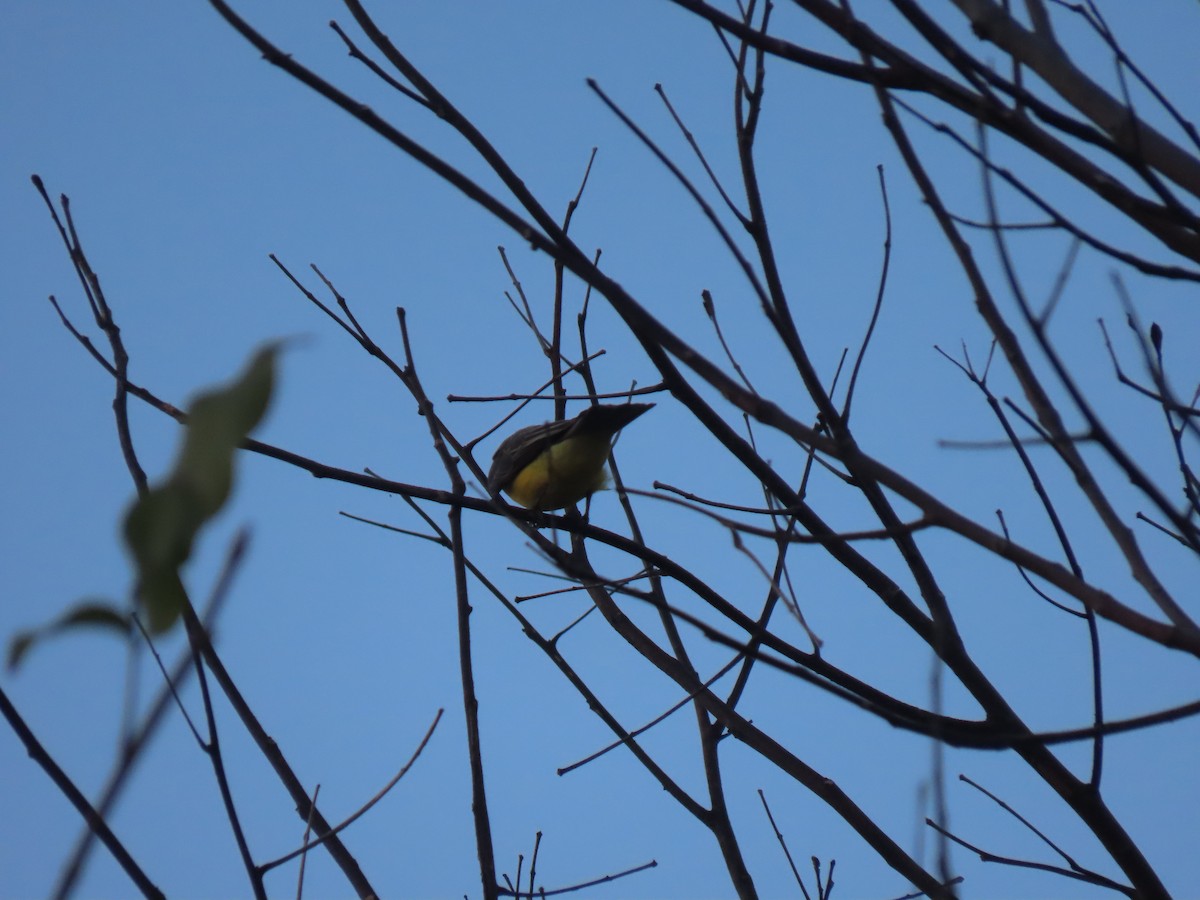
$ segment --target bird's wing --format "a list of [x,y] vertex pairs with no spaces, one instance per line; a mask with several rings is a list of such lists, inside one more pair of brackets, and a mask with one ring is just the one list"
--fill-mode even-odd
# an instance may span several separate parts
[[564,437],[574,424],[575,419],[528,426],[513,433],[500,444],[494,454],[487,480],[488,488],[494,492],[506,488],[521,471],[548,447]]

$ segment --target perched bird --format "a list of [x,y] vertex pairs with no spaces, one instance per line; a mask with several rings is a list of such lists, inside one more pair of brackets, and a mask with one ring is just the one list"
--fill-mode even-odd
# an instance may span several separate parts
[[566,507],[605,487],[607,480],[605,466],[615,434],[655,404],[629,404],[616,405],[590,405],[572,419],[524,427],[501,442],[494,455],[487,481],[490,491],[503,491],[518,504],[534,510],[552,510]]

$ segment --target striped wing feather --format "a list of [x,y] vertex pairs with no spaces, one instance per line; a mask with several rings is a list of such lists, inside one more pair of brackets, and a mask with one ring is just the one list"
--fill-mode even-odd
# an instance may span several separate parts
[[548,447],[564,436],[575,423],[575,419],[529,426],[516,431],[501,443],[494,454],[487,481],[490,490],[496,492],[506,488],[515,476]]

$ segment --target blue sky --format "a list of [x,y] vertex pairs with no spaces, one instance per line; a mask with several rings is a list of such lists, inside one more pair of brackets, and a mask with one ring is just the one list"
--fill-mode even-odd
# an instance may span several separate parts
[[[552,267],[456,192],[260,59],[204,2],[8,5],[0,13],[0,198],[5,296],[0,311],[5,478],[0,508],[0,637],[45,621],[83,596],[126,597],[131,579],[116,527],[133,491],[113,432],[110,381],[63,330],[45,297],[54,293],[79,325],[90,325],[76,280],[29,175],[70,196],[77,226],[124,332],[134,379],[174,403],[232,374],[261,341],[300,335],[284,356],[281,389],[259,438],[340,467],[441,487],[446,480],[407,392],[298,295],[267,258],[272,252],[317,291],[312,262],[331,278],[378,341],[399,357],[394,307],[406,307],[419,371],[442,416],[463,438],[482,433],[508,405],[445,402],[445,396],[526,393],[546,378],[544,360],[503,297],[512,286],[495,249],[503,244],[539,314],[548,314]],[[419,529],[404,503],[245,456],[235,501],[207,537],[188,573],[194,596],[206,597],[233,533],[249,525],[252,547],[217,629],[222,656],[263,722],[334,821],[355,810],[407,760],[439,708],[447,711],[423,757],[392,794],[345,835],[381,896],[477,896],[449,556],[437,547],[348,521],[339,511]],[[519,2],[380,7],[384,30],[495,143],[549,209],[566,209],[594,146],[600,149],[573,230],[581,246],[601,248],[607,271],[702,352],[720,354],[698,298],[711,289],[728,336],[756,384],[805,419],[812,414],[735,268],[682,191],[585,88],[590,76],[701,178],[652,89],[660,82],[728,185],[736,186],[727,59],[710,31],[667,3]],[[761,156],[774,232],[804,336],[824,374],[860,339],[876,291],[884,229],[876,166],[885,166],[895,234],[888,297],[855,406],[860,443],[871,453],[992,527],[997,506],[1027,543],[1049,549],[1049,529],[1011,455],[939,449],[938,438],[987,439],[998,434],[977,393],[931,346],[986,355],[987,335],[863,89],[777,66],[769,78]],[[610,735],[499,605],[478,590],[472,626],[498,871],[511,873],[543,830],[538,872],[552,888],[657,860],[657,868],[593,893],[596,897],[710,897],[731,895],[716,846],[623,751],[559,778],[554,771],[609,743]],[[943,534],[924,538],[972,650],[1035,728],[1087,725],[1087,655],[1083,632],[1027,593],[1016,573]],[[852,713],[836,701],[764,670],[756,678],[746,712],[841,785],[913,854],[931,846],[920,793],[929,776],[929,743]],[[238,896],[248,892],[207,764],[174,714],[147,755],[112,821],[117,832],[170,896]],[[104,634],[48,643],[0,681],[39,737],[89,795],[104,781],[118,733],[126,674],[124,647]],[[907,887],[813,799],[731,741],[723,758],[742,844],[763,896],[795,895],[755,790],[762,787],[796,858],[835,858],[842,897],[898,897]],[[1194,722],[1108,741],[1106,794],[1172,887],[1185,892],[1200,879],[1193,843],[1200,828]],[[930,657],[842,572],[815,553],[798,554],[795,573],[806,614],[838,664],[912,702],[927,702]],[[347,56],[327,21],[351,22],[338,3],[245,4],[244,14],[278,44],[491,188],[496,182],[442,124],[386,89]],[[0,897],[46,895],[80,823],[7,729],[1,735]],[[1094,319],[1104,315],[1133,360],[1105,260],[1084,253],[1054,326],[1067,355],[1149,469],[1170,472],[1156,412],[1115,388]],[[756,503],[755,486],[665,397],[620,440],[623,476],[640,489],[660,480],[733,502]],[[563,640],[564,650],[630,727],[646,722],[679,699],[677,690],[592,617]],[[1109,715],[1132,716],[1195,698],[1196,666],[1106,628]],[[650,535],[749,610],[766,587],[723,530],[663,503],[642,503]],[[223,706],[220,731],[253,850],[264,859],[294,848],[302,830],[285,794]],[[1133,54],[1195,114],[1195,9],[1151,10],[1117,26]],[[1047,790],[1005,756],[950,752],[947,766],[998,792],[1088,865],[1096,849]],[[471,554],[511,594],[533,594],[555,583],[513,569],[546,567],[507,522],[467,517]],[[951,826],[994,852],[1047,859],[1030,835],[977,794],[950,780]],[[655,371],[600,301],[592,300],[589,337],[602,390],[655,383]],[[1200,326],[1193,290],[1128,278],[1147,318],[1163,322],[1186,390]],[[1089,896],[1076,884],[983,864],[956,852],[969,897]],[[1095,581],[1134,598],[1131,580],[1061,473],[1046,459]],[[645,743],[688,788],[703,788],[687,710],[650,733]],[[931,134],[917,133],[960,212],[982,214],[976,167]],[[171,420],[135,406],[132,427],[151,477],[168,469],[178,436]],[[1016,239],[1030,292],[1044,297],[1067,243]],[[1195,564],[1145,530],[1141,539],[1179,598],[1194,602]],[[864,510],[824,481],[813,486],[813,503],[836,527],[862,528]],[[105,853],[96,852],[78,896],[126,896],[131,887]],[[549,634],[582,613],[580,597],[531,601],[525,611]],[[1169,257],[1070,190],[1063,201],[1141,251]],[[308,863],[307,897],[347,895],[340,875],[321,853]],[[726,652],[691,635],[700,670],[716,671]],[[822,41],[814,26],[781,7],[778,29]],[[781,467],[800,469],[796,448],[759,434]],[[610,528],[622,521],[614,496],[597,497],[592,516]],[[271,894],[290,893],[294,867],[270,876]],[[1114,497],[1131,522],[1138,501],[1117,484]],[[1069,747],[1061,755],[1084,772],[1086,747]],[[996,371],[996,392],[1020,396],[1006,372]],[[970,716],[974,707],[952,690],[949,709]],[[159,684],[143,659],[140,697]],[[630,561],[597,551],[597,558],[624,574]],[[169,660],[182,648],[178,634],[160,648]],[[872,558],[898,571],[888,552],[871,547]],[[568,282],[572,310],[584,291]]]

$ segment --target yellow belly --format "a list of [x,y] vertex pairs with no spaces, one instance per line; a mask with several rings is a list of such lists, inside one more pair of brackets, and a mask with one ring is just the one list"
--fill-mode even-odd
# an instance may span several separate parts
[[519,504],[531,509],[550,510],[566,507],[603,488],[607,482],[605,467],[610,447],[609,439],[586,436],[579,436],[564,440],[552,446],[519,472],[505,492]]

